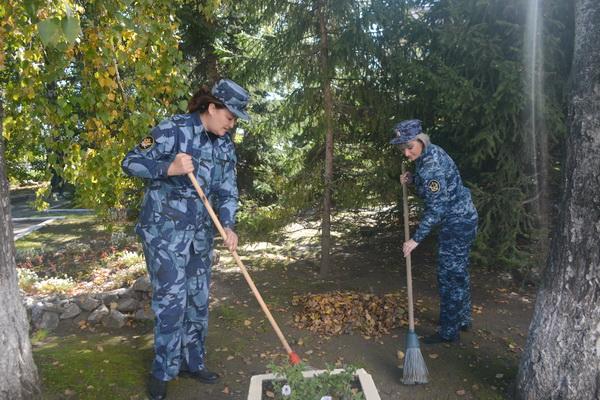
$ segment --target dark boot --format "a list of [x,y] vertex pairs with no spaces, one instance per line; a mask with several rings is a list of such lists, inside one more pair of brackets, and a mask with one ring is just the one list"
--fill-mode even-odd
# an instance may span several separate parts
[[158,379],[153,376],[151,376],[149,381],[148,388],[149,400],[165,400],[167,392],[167,381],[163,381]]
[[428,344],[450,343],[453,343],[458,341],[458,336],[452,339],[447,339],[439,335],[439,333],[435,333],[435,334],[423,338],[423,343]]
[[220,377],[217,373],[209,371],[206,368],[199,371],[193,372],[185,370],[180,370],[180,375],[190,377],[197,380],[202,383],[210,384],[214,384],[218,382]]

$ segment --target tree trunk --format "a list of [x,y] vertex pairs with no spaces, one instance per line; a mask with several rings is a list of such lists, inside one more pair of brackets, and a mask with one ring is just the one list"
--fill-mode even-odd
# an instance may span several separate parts
[[329,68],[329,52],[327,20],[326,14],[327,10],[326,5],[324,1],[318,1],[317,6],[317,11],[319,20],[320,36],[320,71],[324,105],[324,121],[326,136],[325,159],[323,205],[322,216],[321,257],[320,274],[322,278],[328,276],[331,268],[331,223],[332,188],[333,182],[333,150],[334,146],[333,127],[333,102],[331,86],[331,78]]
[[552,243],[547,266],[539,291],[525,351],[522,358],[517,379],[516,398],[531,400],[572,399],[600,399],[600,180],[598,176],[600,168],[600,72],[600,2],[596,0],[577,0],[575,15],[575,43],[572,70],[572,95],[569,113],[570,134],[567,140],[567,152],[564,173],[564,196],[561,202],[561,212]]
[[0,400],[25,400],[41,398],[41,394],[36,366],[33,360],[31,346],[29,338],[29,326],[26,314],[19,291],[16,271],[13,229],[12,221],[10,215],[9,190],[4,168],[4,141],[2,137],[3,107],[2,94],[0,91],[0,236],[0,305],[0,348],[2,352],[0,359]]

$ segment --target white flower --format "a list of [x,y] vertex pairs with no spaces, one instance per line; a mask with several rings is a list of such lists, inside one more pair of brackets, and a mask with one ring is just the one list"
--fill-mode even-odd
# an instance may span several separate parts
[[291,392],[291,387],[287,384],[283,386],[281,390],[283,396],[288,397],[286,396],[290,396]]

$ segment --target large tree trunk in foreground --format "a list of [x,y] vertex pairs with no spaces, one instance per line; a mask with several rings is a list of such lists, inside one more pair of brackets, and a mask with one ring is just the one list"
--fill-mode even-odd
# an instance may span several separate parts
[[2,133],[3,110],[2,97],[0,92],[0,350],[0,400],[26,400],[40,398],[39,380],[36,367],[33,360],[29,334],[29,326],[25,311],[19,291],[16,273],[12,219],[10,215],[9,190],[4,168],[4,153]]
[[525,351],[522,358],[517,379],[517,398],[531,400],[571,399],[575,400],[600,399],[600,113],[600,9],[600,2],[596,0],[577,0],[576,4],[575,21],[575,44],[572,71],[572,95],[569,114],[570,132],[567,144],[567,157],[564,169],[565,191],[561,204],[561,212],[548,259],[548,263],[538,295],[534,314]]

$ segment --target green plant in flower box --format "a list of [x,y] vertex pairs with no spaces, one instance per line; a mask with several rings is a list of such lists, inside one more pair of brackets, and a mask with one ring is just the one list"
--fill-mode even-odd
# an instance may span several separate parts
[[328,365],[326,369],[321,373],[309,378],[305,377],[302,372],[308,369],[305,364],[301,363],[296,365],[287,364],[282,366],[278,366],[270,363],[269,368],[278,378],[270,382],[271,389],[263,388],[263,393],[270,392],[262,396],[267,399],[273,398],[277,400],[305,400],[309,399],[324,400],[363,400],[364,396],[360,388],[360,385],[355,375],[357,367],[353,366],[347,366],[342,370],[334,370],[334,368]]

